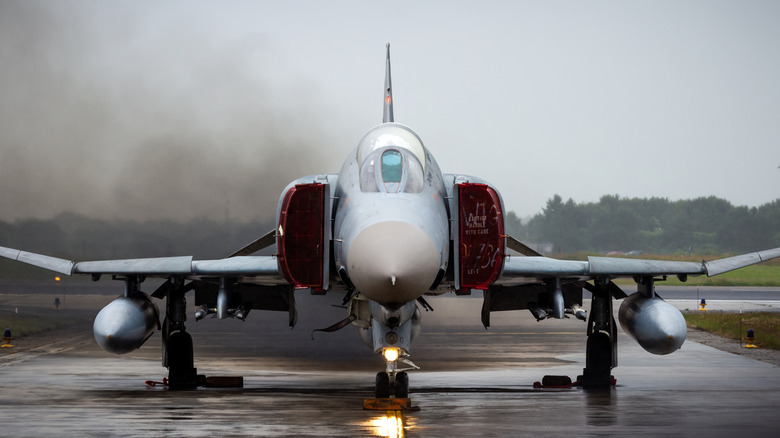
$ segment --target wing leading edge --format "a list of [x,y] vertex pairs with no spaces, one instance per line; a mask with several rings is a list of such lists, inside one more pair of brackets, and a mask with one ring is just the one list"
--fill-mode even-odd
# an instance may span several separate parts
[[780,257],[780,248],[766,250],[702,263],[639,259],[630,259],[603,257],[588,257],[588,261],[569,261],[537,256],[510,256],[506,258],[502,274],[497,283],[507,285],[528,283],[530,279],[544,279],[553,277],[583,279],[601,276],[614,277],[677,275],[702,275],[713,276],[754,264]]
[[80,274],[97,275],[108,274],[121,275],[168,276],[176,275],[191,278],[210,276],[220,276],[243,277],[246,281],[267,284],[287,284],[279,272],[276,258],[272,256],[238,256],[216,260],[193,260],[192,256],[91,261],[77,262],[4,247],[0,247],[0,256],[66,275]]

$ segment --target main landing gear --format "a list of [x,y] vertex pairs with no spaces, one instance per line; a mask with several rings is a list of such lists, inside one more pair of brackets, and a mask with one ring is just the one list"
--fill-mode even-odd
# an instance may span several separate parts
[[578,377],[583,388],[607,388],[613,385],[613,379],[611,375],[611,369],[617,366],[617,329],[615,320],[613,316],[613,302],[607,285],[596,280],[596,287],[593,292],[591,311],[588,319],[586,353],[586,365],[583,371],[583,375]]
[[166,317],[163,326],[163,346],[162,365],[169,369],[168,384],[170,390],[182,390],[193,389],[197,387],[197,371],[194,365],[193,345],[191,335],[185,331],[186,309],[185,290],[180,280],[172,279],[171,286],[168,290],[166,308]]

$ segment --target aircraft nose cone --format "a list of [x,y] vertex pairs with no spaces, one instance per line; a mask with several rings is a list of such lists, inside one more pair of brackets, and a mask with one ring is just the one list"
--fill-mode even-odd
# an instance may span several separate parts
[[401,304],[415,299],[423,294],[433,283],[440,267],[440,255],[430,237],[421,229],[413,224],[397,221],[388,221],[371,225],[360,232],[350,246],[347,256],[347,265],[350,278],[358,290],[369,298],[382,304]]

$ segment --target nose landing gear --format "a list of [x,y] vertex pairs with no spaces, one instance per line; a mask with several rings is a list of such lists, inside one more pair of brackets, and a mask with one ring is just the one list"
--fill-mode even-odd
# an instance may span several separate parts
[[409,381],[408,374],[403,371],[391,373],[385,372],[377,372],[375,395],[376,398],[389,398],[392,393],[395,398],[408,398],[409,394]]
[[[364,409],[371,410],[390,410],[394,411],[409,410],[417,410],[420,408],[412,406],[409,397],[409,379],[406,371],[398,369],[398,357],[400,353],[400,349],[393,347],[388,347],[383,350],[383,355],[387,362],[387,366],[386,371],[379,372],[376,376],[375,398],[371,399],[364,399]],[[407,369],[419,369],[410,361],[406,359],[402,359],[403,362],[407,363],[412,367]]]
[[376,398],[389,398],[391,395],[396,398],[408,398],[409,394],[409,381],[408,374],[404,371],[398,371],[398,360],[400,352],[398,348],[389,347],[384,349],[383,354],[386,360],[386,371],[380,372],[376,374],[375,394]]
[[420,316],[414,301],[403,306],[389,308],[369,300],[371,318],[369,328],[363,336],[365,343],[371,347],[376,354],[381,353],[386,362],[385,370],[377,373],[375,383],[375,398],[364,400],[364,409],[389,410],[404,410],[412,408],[409,396],[409,378],[406,370],[420,369],[408,359],[412,339],[419,330]]

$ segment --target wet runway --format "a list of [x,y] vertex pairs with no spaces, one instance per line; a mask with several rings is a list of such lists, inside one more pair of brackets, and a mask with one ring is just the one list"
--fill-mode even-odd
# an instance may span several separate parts
[[[363,411],[362,400],[372,395],[374,375],[384,364],[364,347],[351,327],[332,334],[317,333],[313,342],[309,332],[344,318],[344,310],[329,306],[341,297],[300,297],[299,324],[293,331],[286,327],[287,315],[264,312],[252,313],[246,322],[209,320],[187,323],[196,344],[196,366],[203,375],[244,375],[244,389],[204,389],[177,393],[143,384],[147,379],[160,380],[166,373],[159,363],[160,342],[158,333],[139,351],[123,357],[102,352],[92,339],[90,323],[78,323],[66,330],[16,340],[17,351],[0,353],[0,409],[3,413],[0,434],[10,436],[398,436],[399,431],[409,437],[478,436],[776,436],[780,420],[780,367],[721,351],[688,340],[674,355],[659,357],[645,352],[624,334],[619,334],[619,367],[613,371],[619,385],[612,390],[591,392],[578,389],[534,389],[532,385],[546,374],[577,376],[584,366],[585,323],[575,320],[535,322],[528,312],[493,313],[491,330],[485,331],[478,322],[481,300],[465,298],[430,298],[435,311],[423,314],[423,333],[414,347],[412,359],[423,369],[410,372],[411,399],[420,410],[401,414],[402,426],[392,412]],[[70,290],[66,309],[58,312],[87,318],[112,297],[98,294],[82,295]],[[51,296],[7,295],[0,290],[0,310],[15,305],[24,311],[48,314]]]

